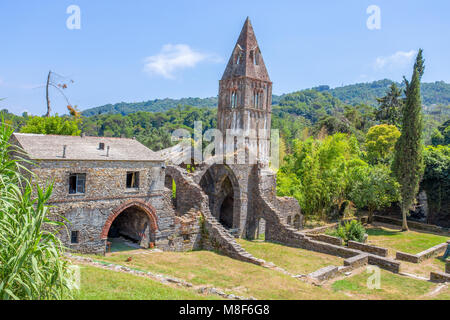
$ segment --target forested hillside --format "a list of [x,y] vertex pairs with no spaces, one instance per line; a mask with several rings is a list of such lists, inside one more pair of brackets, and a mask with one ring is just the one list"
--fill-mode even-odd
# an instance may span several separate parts
[[[139,111],[158,112],[163,112],[181,105],[187,105],[195,107],[217,107],[217,97],[211,97],[205,98],[159,99],[142,102],[128,103],[123,102],[112,105],[110,104],[85,110],[81,113],[86,117],[102,114],[120,114],[125,115]],[[376,106],[376,98],[383,96],[393,82],[386,79],[369,83],[362,83],[339,87],[333,89],[325,85],[314,88],[312,89],[327,96],[323,97],[333,104],[335,101],[328,96],[336,98],[346,104],[352,105],[365,104]],[[424,105],[428,106],[436,104],[450,105],[450,84],[441,81],[432,83],[422,83],[422,100]],[[273,95],[273,105],[277,105],[293,99],[301,99],[301,94],[310,91],[310,88],[292,93],[280,95],[282,96]],[[405,89],[403,84],[397,83],[400,88]],[[309,103],[307,99],[304,103]]]

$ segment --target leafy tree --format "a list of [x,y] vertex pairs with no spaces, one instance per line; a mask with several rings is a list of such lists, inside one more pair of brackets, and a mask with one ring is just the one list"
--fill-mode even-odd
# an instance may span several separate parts
[[408,231],[407,217],[410,208],[414,201],[419,187],[419,183],[423,173],[423,155],[422,132],[423,128],[422,117],[422,107],[420,91],[420,81],[425,69],[422,53],[422,49],[420,49],[417,56],[411,81],[410,83],[405,77],[406,88],[405,92],[406,96],[405,104],[402,113],[402,126],[401,135],[396,144],[395,149],[395,155],[393,165],[393,171],[397,179],[401,186],[401,206],[403,221],[401,230]]
[[365,145],[367,150],[367,157],[369,162],[373,164],[380,163],[387,163],[392,154],[396,143],[401,134],[399,130],[395,126],[391,125],[383,124],[385,125],[378,125],[370,128],[366,136],[366,141]]
[[450,146],[438,146],[436,147],[430,146],[425,149],[424,155],[425,169],[422,182],[421,183],[421,188],[425,190],[427,195],[428,209],[429,214],[427,215],[428,223],[435,223],[439,222],[444,226],[450,227],[449,221],[450,211]]
[[391,173],[389,167],[382,165],[378,165],[373,167],[369,166],[365,167],[357,167],[353,172],[353,177],[349,194],[350,201],[351,199],[358,209],[367,208],[369,213],[368,218],[368,223],[372,223],[374,211],[382,209],[389,206],[394,202],[398,200],[398,192],[399,186],[396,180],[391,177]]
[[357,141],[355,137],[340,133],[318,140],[311,137],[304,141],[296,141],[293,155],[286,156],[284,165],[280,169],[277,176],[277,191],[280,196],[293,196],[298,200],[304,213],[308,216],[316,215],[321,218],[330,217],[337,211],[347,198],[347,193],[348,187],[351,182],[348,174],[352,168],[360,166],[367,166],[367,164],[360,159],[361,155]]
[[402,93],[400,88],[394,83],[390,86],[390,90],[384,97],[376,99],[379,105],[379,108],[376,114],[376,119],[381,122],[387,124],[393,125],[399,127],[401,126],[401,117],[403,104],[403,100],[401,97]]
[[47,117],[42,117],[36,116],[29,119],[25,126],[23,126],[19,132],[26,133],[46,134],[63,135],[75,136],[81,134],[81,131],[78,126],[80,122],[78,119],[74,119],[67,117],[60,117],[57,115],[53,116]]

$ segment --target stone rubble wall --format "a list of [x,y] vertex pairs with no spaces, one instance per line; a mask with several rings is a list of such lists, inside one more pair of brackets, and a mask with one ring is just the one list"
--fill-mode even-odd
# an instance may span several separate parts
[[431,272],[430,275],[430,280],[431,282],[442,283],[450,282],[450,275],[449,273],[437,272]]
[[[448,228],[439,227],[439,226],[422,223],[414,221],[408,221],[408,226],[409,228],[427,232],[444,233],[449,234]],[[374,215],[374,221],[384,223],[400,226],[402,226],[402,220],[386,216]]]
[[234,237],[213,217],[210,211],[208,198],[201,188],[192,178],[187,171],[179,167],[169,166],[166,169],[167,173],[173,177],[177,185],[177,192],[184,193],[183,199],[190,199],[189,204],[182,203],[178,203],[179,207],[182,211],[188,208],[198,210],[202,215],[202,219],[200,228],[201,236],[201,245],[203,249],[221,252],[226,255],[241,261],[248,262],[258,265],[264,265],[266,262],[253,256],[247,252],[236,242]]
[[376,246],[361,243],[354,241],[349,240],[348,243],[348,247],[354,249],[361,250],[361,251],[369,253],[383,257],[387,257],[388,255],[388,249]]
[[441,253],[445,252],[445,251],[450,240],[448,242],[440,244],[421,252],[417,254],[412,254],[406,253],[399,251],[396,254],[396,259],[398,260],[410,262],[415,263],[420,263],[425,260],[429,259]]

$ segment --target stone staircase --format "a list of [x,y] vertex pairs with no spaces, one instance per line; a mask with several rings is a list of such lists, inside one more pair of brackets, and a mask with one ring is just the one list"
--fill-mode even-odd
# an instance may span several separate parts
[[209,207],[209,201],[208,197],[203,191],[199,185],[195,182],[187,171],[179,167],[173,166],[168,166],[165,171],[174,178],[178,186],[182,186],[187,189],[196,201],[196,209],[200,210],[204,219],[204,229],[206,234],[202,234],[202,245],[204,249],[218,251],[235,259],[263,266],[268,265],[266,261],[257,258],[250,254],[237,243],[234,236],[211,214]]

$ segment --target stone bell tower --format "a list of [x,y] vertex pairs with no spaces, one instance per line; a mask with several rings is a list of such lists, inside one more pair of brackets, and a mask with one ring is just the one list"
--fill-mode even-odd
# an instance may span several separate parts
[[[262,163],[268,163],[270,154],[271,107],[272,101],[272,85],[258,44],[249,18],[247,18],[241,32],[219,85],[218,115],[217,126],[224,136],[224,150],[238,150],[237,140],[243,141],[246,151],[252,152],[254,158]],[[237,136],[232,139],[226,140],[225,135],[228,131]]]

